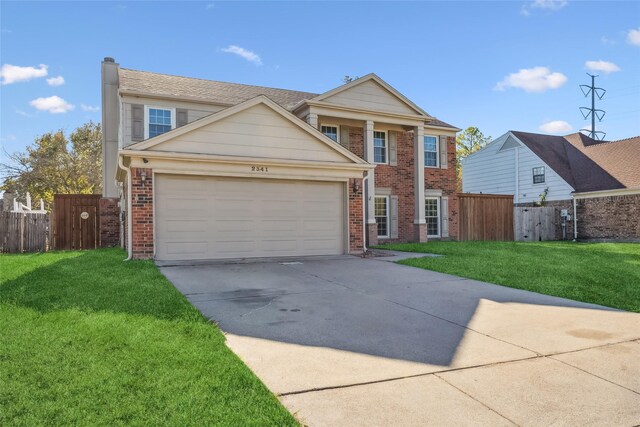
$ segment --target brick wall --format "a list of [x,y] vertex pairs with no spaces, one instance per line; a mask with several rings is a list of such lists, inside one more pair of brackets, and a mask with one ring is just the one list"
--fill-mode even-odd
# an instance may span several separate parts
[[152,169],[146,168],[131,168],[132,216],[132,248],[133,258],[138,259],[145,259],[153,257],[154,250],[153,231],[153,180]]
[[383,165],[377,165],[374,172],[375,184],[376,189],[381,188],[391,189],[391,195],[398,195],[398,239],[379,239],[379,242],[400,242],[415,241],[415,234],[414,219],[415,221],[414,163],[413,132],[397,132],[397,166]]
[[120,227],[119,204],[119,198],[106,198],[102,197],[99,202],[100,216],[100,243],[101,247],[111,247],[119,245],[120,241]]
[[[364,241],[363,230],[364,221],[363,212],[363,184],[362,179],[350,179],[348,183],[348,187],[349,199],[348,203],[349,213],[349,253],[361,253],[363,250]],[[354,185],[357,181],[358,190],[354,190]]]
[[442,190],[442,196],[448,197],[449,209],[449,239],[456,239],[458,235],[458,225],[459,221],[458,206],[458,200],[456,196],[456,187],[455,156],[456,146],[455,137],[447,137],[447,154],[448,164],[446,169],[438,168],[425,168],[425,190],[431,189]]
[[632,240],[640,240],[640,194],[583,199],[577,199],[578,239]]

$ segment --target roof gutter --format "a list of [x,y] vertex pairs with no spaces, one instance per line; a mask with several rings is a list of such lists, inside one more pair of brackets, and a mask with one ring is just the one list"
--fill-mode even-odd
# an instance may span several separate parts
[[128,261],[132,259],[133,255],[132,250],[132,200],[131,172],[130,167],[124,166],[124,156],[120,155],[118,157],[118,163],[121,169],[125,171],[127,175],[127,195],[126,200],[127,206],[126,210],[127,230],[127,247],[128,257],[123,261]]

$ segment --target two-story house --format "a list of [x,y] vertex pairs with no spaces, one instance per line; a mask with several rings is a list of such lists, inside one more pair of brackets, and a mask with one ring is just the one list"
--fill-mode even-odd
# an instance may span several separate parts
[[373,73],[320,94],[174,76],[122,68],[110,57],[102,62],[104,197],[120,197],[123,239],[131,257],[176,260],[324,255],[360,253],[368,246],[384,242],[425,241],[430,238],[455,238],[457,230],[457,203],[455,196],[455,136],[458,129],[433,117]]

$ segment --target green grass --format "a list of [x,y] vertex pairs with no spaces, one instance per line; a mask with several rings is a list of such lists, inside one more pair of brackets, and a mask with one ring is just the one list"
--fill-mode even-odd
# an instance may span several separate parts
[[126,254],[118,249],[92,251],[0,256],[0,425],[234,425],[298,425],[295,420],[247,367],[225,346],[223,334],[200,314],[159,272],[151,261],[122,261]]
[[399,261],[403,264],[545,294],[632,311],[640,313],[640,244],[628,243],[593,243],[547,242],[526,243],[518,242],[431,242],[422,244],[388,244],[378,248],[415,252],[441,254],[445,257],[418,258]]

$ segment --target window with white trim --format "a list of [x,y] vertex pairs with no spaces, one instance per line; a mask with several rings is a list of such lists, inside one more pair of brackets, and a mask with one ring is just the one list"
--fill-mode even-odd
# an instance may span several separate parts
[[145,122],[145,139],[151,138],[167,132],[175,128],[175,110],[171,109],[154,107],[146,107]]
[[435,136],[425,135],[423,144],[424,148],[424,159],[425,167],[438,167],[438,138]]
[[339,127],[335,125],[321,125],[321,132],[328,137],[336,142],[339,142]]
[[544,166],[540,166],[542,167],[534,167],[532,171],[533,173],[533,184],[536,184],[545,183],[545,170]]
[[375,217],[377,225],[377,234],[379,238],[389,238],[389,196],[375,196],[374,201],[374,207]]
[[427,237],[440,237],[440,197],[425,197],[425,215],[427,230]]
[[374,163],[386,164],[388,157],[387,135],[387,131],[373,131],[374,153]]

